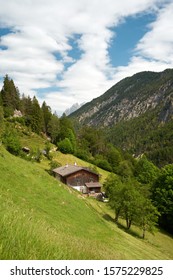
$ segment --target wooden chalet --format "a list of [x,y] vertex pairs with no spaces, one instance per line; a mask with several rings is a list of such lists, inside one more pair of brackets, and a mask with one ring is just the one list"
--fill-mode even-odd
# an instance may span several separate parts
[[100,175],[90,170],[89,168],[85,167],[77,166],[76,164],[74,165],[68,165],[57,168],[53,170],[55,177],[63,183],[74,188],[81,192],[85,194],[97,194],[101,192],[101,184],[99,183],[99,179]]

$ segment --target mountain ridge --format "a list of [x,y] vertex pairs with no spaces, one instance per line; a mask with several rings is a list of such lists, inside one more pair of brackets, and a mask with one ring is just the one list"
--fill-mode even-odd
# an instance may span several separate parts
[[70,115],[71,114],[77,110],[86,103],[84,102],[82,103],[78,104],[80,103],[75,103],[70,107],[66,109],[64,113],[66,114],[66,116]]
[[125,78],[117,83],[108,90],[102,95],[98,97],[87,103],[69,116],[72,118],[77,119],[81,124],[85,124],[93,126],[111,126],[116,124],[122,121],[126,121],[138,117],[143,114],[147,112],[148,110],[152,110],[159,106],[160,106],[160,121],[168,121],[171,117],[173,110],[173,69],[167,69],[162,72],[156,72],[146,71],[135,74],[133,76]]

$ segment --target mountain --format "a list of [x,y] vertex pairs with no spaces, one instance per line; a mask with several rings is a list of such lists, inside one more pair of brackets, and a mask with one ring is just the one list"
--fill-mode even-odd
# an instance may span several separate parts
[[81,107],[82,105],[83,107],[84,103],[78,104],[80,103],[76,103],[74,104],[70,107],[71,108],[66,109],[64,113],[66,114],[66,116],[70,115],[71,114]]
[[95,126],[111,126],[120,122],[121,121],[126,121],[138,117],[143,114],[151,111],[159,107],[158,116],[160,122],[166,122],[172,118],[173,108],[173,69],[168,69],[164,71],[159,73],[153,72],[144,72],[138,73],[130,77],[124,79],[119,82],[99,97],[86,104],[76,111],[70,115],[71,117],[77,119],[80,123]]
[[144,72],[138,73],[119,82],[101,96],[84,105],[78,110],[75,113],[71,114],[71,118],[83,125],[88,125],[97,128],[101,128],[107,141],[120,148],[131,153],[136,157],[144,154],[155,164],[160,167],[173,162],[173,69],[168,69],[160,73],[152,72]]

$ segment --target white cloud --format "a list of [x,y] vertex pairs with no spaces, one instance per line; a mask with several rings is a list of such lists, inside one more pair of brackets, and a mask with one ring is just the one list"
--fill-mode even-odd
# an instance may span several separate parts
[[[129,1],[123,0],[119,1],[111,0],[94,0],[90,1],[86,0],[48,0],[22,0],[0,0],[0,27],[4,27],[11,28],[14,32],[1,37],[0,45],[6,47],[6,50],[0,50],[0,75],[3,76],[7,73],[13,78],[20,91],[33,95],[41,88],[56,87],[61,89],[56,92],[49,91],[44,97],[49,105],[55,110],[63,112],[66,108],[77,102],[88,101],[98,96],[120,79],[140,71],[147,70],[163,70],[166,65],[172,66],[173,60],[171,51],[172,45],[173,32],[171,15],[173,11],[172,4],[166,4],[169,1],[163,0],[133,0]],[[132,16],[147,10],[154,10],[158,15],[157,19],[150,27],[150,31],[141,39],[136,48],[136,53],[131,59],[127,67],[121,67],[113,68],[111,62],[108,51],[112,39],[115,34],[110,28],[115,27],[127,16]],[[69,41],[77,34],[81,36],[77,41],[78,47],[81,53],[81,57],[77,60],[73,59],[68,53],[72,48]],[[162,11],[158,8],[160,3],[166,3]],[[39,101],[43,100],[38,93]],[[67,62],[72,64],[67,68]]]
[[[63,92],[59,91],[58,92],[54,91],[56,92],[49,92],[46,99],[47,104],[51,107],[53,114],[56,110],[56,113],[63,113],[65,111],[64,108],[70,108],[72,104],[74,104],[76,100],[75,96],[71,95],[73,94],[67,95],[66,96]],[[39,101],[41,105],[45,99],[45,98],[38,97],[38,101]],[[64,110],[60,110],[61,107]],[[58,107],[58,111],[57,109]]]
[[173,45],[173,21],[172,17],[173,13],[173,3],[169,4],[169,5],[162,9],[161,14],[160,12],[156,21],[150,25],[151,30],[147,33],[145,35],[140,41],[137,46],[137,51],[142,55],[148,58],[150,58],[168,63],[173,63],[173,51],[172,53]]
[[114,78],[115,81],[118,81],[123,78],[134,74],[141,71],[155,71],[157,72],[162,71],[168,68],[173,68],[173,51],[172,53],[173,45],[173,20],[171,15],[173,14],[173,3],[170,3],[160,10],[158,12],[156,20],[153,23],[149,25],[150,29],[139,42],[136,47],[134,51],[134,56],[132,56],[130,61],[127,66],[120,66],[115,69]]

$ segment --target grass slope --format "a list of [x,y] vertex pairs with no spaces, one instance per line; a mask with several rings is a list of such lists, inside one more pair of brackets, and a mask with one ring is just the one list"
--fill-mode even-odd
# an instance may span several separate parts
[[[46,145],[47,140],[44,138],[32,132],[29,133],[27,129],[26,130],[26,134],[20,132],[20,130],[18,131],[20,142],[23,148],[24,146],[29,147],[31,151],[35,151],[35,153],[38,149],[40,150],[44,150]],[[92,165],[91,164],[78,158],[71,154],[63,154],[59,151],[53,151],[52,153],[53,159],[54,160],[58,161],[62,166],[68,164],[72,164],[77,163],[78,166],[84,166],[88,167]],[[109,174],[109,172],[97,167],[98,172],[101,176],[100,180],[102,184],[103,183]],[[49,163],[51,162],[44,157],[43,156],[40,166],[45,169],[49,169],[50,168]],[[56,150],[57,147],[55,145],[51,144],[51,149],[55,149]],[[24,130],[23,126],[22,129]],[[21,125],[20,128],[21,130]]]
[[97,202],[91,199],[85,199],[80,196],[79,193],[61,184],[47,173],[37,164],[25,161],[11,155],[0,145],[0,259],[172,259],[173,255],[173,245],[172,238],[161,233],[157,233],[156,237],[149,238],[144,241],[127,233],[116,226],[111,220],[105,218],[108,214],[108,210],[105,204]]

